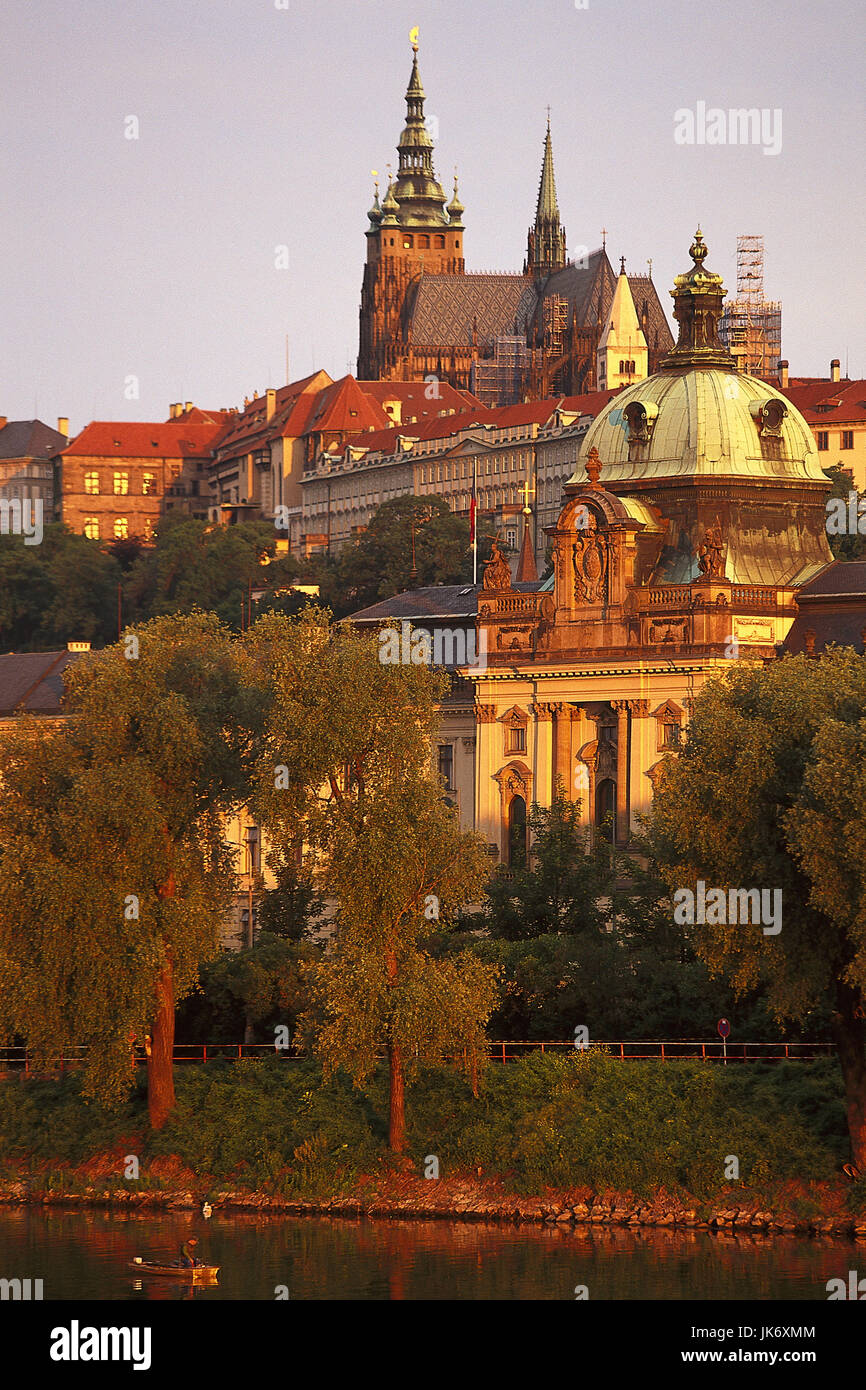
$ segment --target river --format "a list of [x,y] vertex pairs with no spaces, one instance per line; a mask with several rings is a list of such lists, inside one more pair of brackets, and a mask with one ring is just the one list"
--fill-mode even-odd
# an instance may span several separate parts
[[[0,1208],[0,1278],[42,1279],[44,1300],[272,1300],[279,1296],[295,1300],[572,1300],[582,1295],[593,1300],[777,1300],[827,1300],[826,1282],[866,1264],[864,1244],[852,1241],[794,1237],[716,1236],[703,1231],[560,1228],[439,1221],[358,1220],[217,1214],[207,1222],[200,1214],[130,1213],[55,1208]],[[167,1279],[139,1278],[126,1266],[136,1255],[154,1261],[177,1259],[180,1243],[193,1233],[199,1239],[198,1258],[222,1267],[216,1287],[190,1289]]]

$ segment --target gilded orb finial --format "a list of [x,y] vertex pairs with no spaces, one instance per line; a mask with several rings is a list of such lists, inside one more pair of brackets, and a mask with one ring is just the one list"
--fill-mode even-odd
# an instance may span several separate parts
[[702,232],[699,225],[689,252],[696,266],[701,267],[708,253],[708,248],[704,242]]
[[409,34],[410,40],[413,52],[417,54],[419,45],[418,46],[419,26],[414,26],[410,29]]

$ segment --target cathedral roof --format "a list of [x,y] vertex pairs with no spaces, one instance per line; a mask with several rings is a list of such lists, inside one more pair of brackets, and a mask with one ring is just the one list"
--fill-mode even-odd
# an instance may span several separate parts
[[536,296],[530,280],[523,274],[421,275],[410,293],[408,304],[409,326],[412,343],[463,347],[471,343],[474,329],[479,341],[514,331],[515,322],[521,332],[536,305]]

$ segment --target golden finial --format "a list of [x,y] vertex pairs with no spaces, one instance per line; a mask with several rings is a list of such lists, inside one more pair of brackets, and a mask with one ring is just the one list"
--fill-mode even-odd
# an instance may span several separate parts
[[419,26],[416,25],[411,28],[409,32],[409,36],[414,54],[418,52],[418,46]]
[[689,253],[696,266],[701,267],[708,253],[708,249],[703,240],[703,236],[700,226],[698,226]]

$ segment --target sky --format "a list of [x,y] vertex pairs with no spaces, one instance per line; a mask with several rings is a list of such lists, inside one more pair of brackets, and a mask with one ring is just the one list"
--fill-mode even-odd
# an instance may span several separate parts
[[[647,260],[666,308],[674,275],[689,268],[688,244],[699,222],[710,250],[707,263],[735,289],[737,235],[764,234],[766,297],[782,301],[783,351],[793,375],[828,375],[831,357],[854,377],[864,377],[864,108],[860,0],[729,0],[711,5],[676,0],[152,0],[4,0],[0,22],[4,75],[0,100],[0,412],[10,419],[70,417],[73,434],[91,419],[164,419],[173,400],[220,409],[286,381],[298,378],[322,366],[335,377],[356,368],[360,293],[374,170],[394,165],[411,62],[409,27],[420,26],[420,69],[436,143],[434,167],[449,195],[454,165],[459,169],[467,270],[520,270],[534,214],[548,104],[559,201],[570,253],[599,246],[603,227],[612,264],[645,274]],[[745,107],[766,111],[766,137],[754,144],[678,143],[700,104],[723,111]]]

